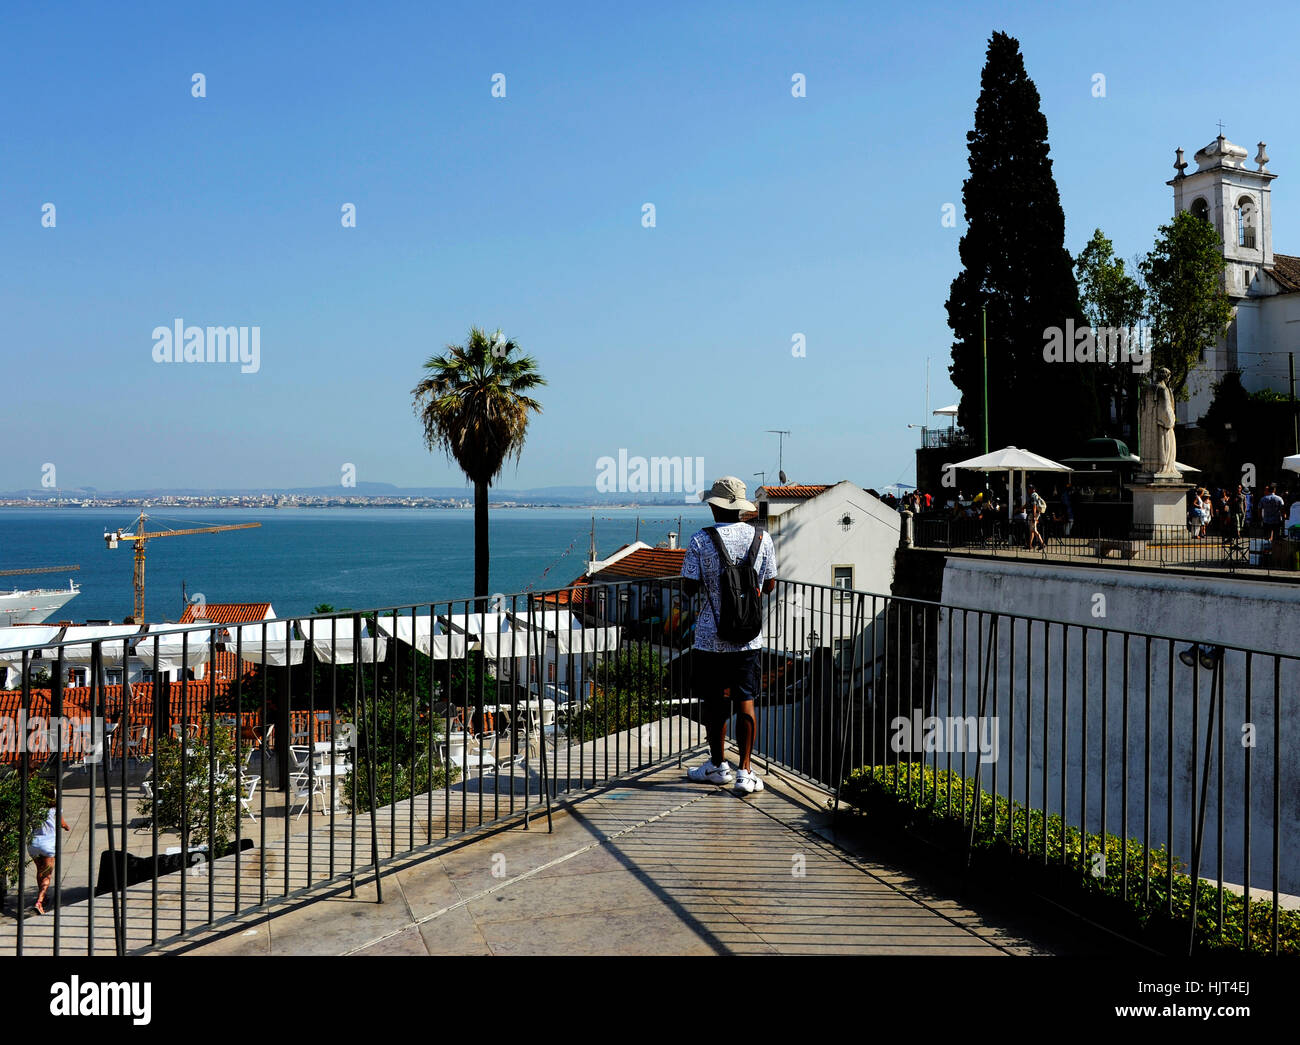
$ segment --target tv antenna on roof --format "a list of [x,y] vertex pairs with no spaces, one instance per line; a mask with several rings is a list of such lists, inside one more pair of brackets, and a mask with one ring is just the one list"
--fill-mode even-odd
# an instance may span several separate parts
[[787,481],[783,468],[783,439],[791,434],[789,430],[767,430],[767,432],[774,434],[778,434],[779,444],[779,469],[778,473],[780,480],[783,484]]

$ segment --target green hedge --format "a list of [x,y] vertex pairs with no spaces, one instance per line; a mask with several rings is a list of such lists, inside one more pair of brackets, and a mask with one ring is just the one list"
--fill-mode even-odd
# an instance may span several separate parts
[[[6,882],[17,883],[20,864],[28,860],[27,846],[31,836],[46,818],[48,809],[54,805],[53,788],[49,781],[34,772],[27,778],[27,822],[22,822],[21,814],[23,778],[15,771],[0,775],[0,896],[5,892]],[[29,868],[27,883],[35,882],[35,871]]]
[[[1181,861],[1174,860],[1170,887],[1170,854],[1164,846],[1146,849],[1139,841],[1091,832],[1085,838],[1077,827],[1065,825],[1059,815],[1050,815],[980,789],[971,861],[990,868],[1015,869],[1038,878],[1049,887],[1073,896],[1092,917],[1169,949],[1185,948],[1192,896],[1192,880]],[[950,847],[963,847],[969,837],[976,800],[975,783],[953,772],[905,764],[857,768],[843,783],[841,799],[874,821],[906,831],[918,828]],[[1247,918],[1244,897],[1225,888],[1223,892],[1223,926],[1218,925],[1219,887],[1202,879],[1199,885],[1195,947],[1200,952],[1244,952]],[[1252,891],[1249,919],[1250,950],[1255,953],[1272,953],[1273,896]],[[1300,913],[1278,909],[1279,954],[1300,954]]]

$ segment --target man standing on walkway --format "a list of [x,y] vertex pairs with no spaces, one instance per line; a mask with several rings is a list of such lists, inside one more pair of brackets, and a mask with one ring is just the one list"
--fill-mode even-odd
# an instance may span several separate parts
[[1285,508],[1282,498],[1277,495],[1275,486],[1271,484],[1265,488],[1265,495],[1260,501],[1260,524],[1264,531],[1265,538],[1272,541],[1281,526]]
[[[758,633],[746,641],[731,641],[718,634],[732,627],[723,608],[732,602],[724,588],[724,572],[735,566],[752,566],[756,588],[751,599],[761,605],[760,592],[765,595],[775,589],[776,565],[773,541],[760,527],[739,521],[742,512],[755,512],[755,504],[745,499],[746,486],[739,478],[728,476],[718,479],[704,499],[711,507],[716,525],[695,532],[686,550],[682,568],[683,588],[689,596],[702,589],[705,603],[697,619],[692,654],[692,693],[700,698],[711,759],[687,773],[690,780],[720,784],[734,783],[736,792],[747,794],[763,790],[763,782],[751,769],[750,758],[757,730],[754,702],[758,688],[759,661],[762,644],[761,619]],[[738,771],[734,774],[725,759],[725,731],[730,712],[726,690],[737,717]]]

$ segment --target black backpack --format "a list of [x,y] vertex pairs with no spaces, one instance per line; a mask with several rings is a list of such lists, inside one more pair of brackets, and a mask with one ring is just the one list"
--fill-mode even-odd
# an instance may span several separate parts
[[705,527],[718,553],[722,566],[719,582],[719,607],[710,603],[718,638],[733,644],[746,644],[759,635],[762,625],[762,617],[758,576],[754,566],[764,531],[755,525],[753,538],[746,554],[739,563],[733,563],[716,527]]

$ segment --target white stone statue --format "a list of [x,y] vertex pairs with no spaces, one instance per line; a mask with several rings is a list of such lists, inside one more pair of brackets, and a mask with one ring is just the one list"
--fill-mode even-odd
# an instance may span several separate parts
[[1176,446],[1174,427],[1176,420],[1172,395],[1167,383],[1171,373],[1167,368],[1160,368],[1153,374],[1154,380],[1143,389],[1139,413],[1140,435],[1140,473],[1160,479],[1181,480],[1175,464]]

